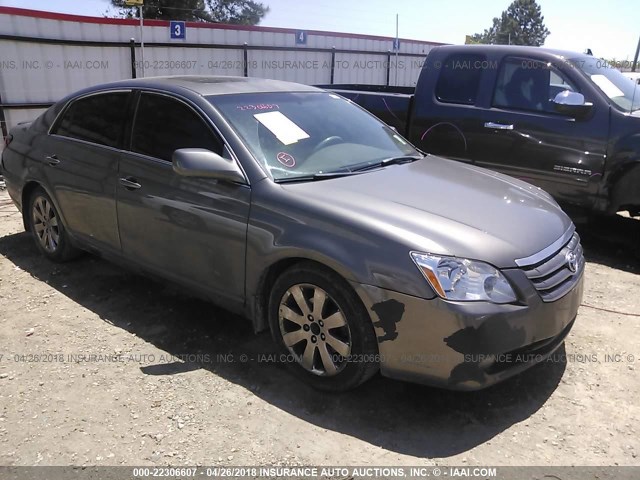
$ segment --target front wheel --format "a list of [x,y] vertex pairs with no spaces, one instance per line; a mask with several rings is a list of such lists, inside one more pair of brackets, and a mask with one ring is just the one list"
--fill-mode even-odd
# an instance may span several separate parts
[[55,207],[48,194],[41,188],[37,188],[30,197],[28,215],[29,226],[37,247],[40,252],[52,261],[63,262],[71,259],[78,255],[78,250],[72,246],[60,217]]
[[316,389],[331,391],[345,391],[356,387],[374,375],[378,370],[376,338],[370,318],[360,301],[347,282],[333,272],[310,263],[295,266],[284,272],[275,283],[270,294],[269,311],[269,321],[272,333],[296,375]]

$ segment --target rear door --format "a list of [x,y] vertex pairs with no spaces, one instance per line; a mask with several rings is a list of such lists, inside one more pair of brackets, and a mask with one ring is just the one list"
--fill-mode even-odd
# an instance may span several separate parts
[[243,300],[244,291],[246,235],[251,193],[250,186],[203,178],[183,177],[173,171],[171,161],[172,154],[176,149],[190,147],[207,149],[223,155],[230,155],[223,141],[200,111],[185,100],[161,93],[141,92],[137,98],[129,151],[123,154],[120,164],[117,200],[119,228],[123,254],[145,269],[214,295],[222,302]]
[[478,132],[475,158],[476,164],[525,180],[546,190],[558,200],[567,203],[590,207],[595,196],[604,170],[609,125],[609,111],[598,104],[598,99],[585,99],[596,103],[590,116],[583,119],[557,113],[551,102],[556,94],[564,90],[580,92],[577,72],[572,70],[569,63],[555,64],[545,60],[511,56],[507,56],[500,63],[495,75],[494,85],[490,96],[482,107],[482,118],[475,128]]
[[118,165],[127,109],[131,95],[131,91],[110,91],[91,94],[71,101],[54,125],[43,149],[45,153],[45,170],[46,182],[51,188],[67,227],[76,237],[97,248],[117,253],[120,249],[117,222],[115,196],[118,174]]

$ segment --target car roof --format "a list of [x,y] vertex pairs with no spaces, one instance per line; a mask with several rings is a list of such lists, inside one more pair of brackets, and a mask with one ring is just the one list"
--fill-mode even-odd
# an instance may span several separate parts
[[461,52],[465,52],[471,49],[474,49],[491,52],[501,55],[520,55],[545,54],[564,59],[593,59],[594,57],[586,54],[568,50],[546,48],[546,47],[525,46],[511,45],[497,45],[476,44],[472,45],[451,45],[434,47],[443,50],[458,50]]
[[87,90],[98,90],[118,88],[147,88],[178,92],[186,89],[203,96],[245,93],[292,92],[318,92],[322,90],[313,87],[296,83],[275,80],[233,76],[217,76],[183,75],[181,76],[172,76],[150,77],[124,80],[95,86]]

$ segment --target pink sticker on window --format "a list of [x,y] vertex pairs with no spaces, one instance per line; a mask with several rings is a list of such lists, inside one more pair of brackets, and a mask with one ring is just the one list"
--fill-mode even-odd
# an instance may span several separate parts
[[295,160],[293,156],[285,152],[281,152],[277,154],[277,159],[280,163],[289,168],[293,168],[296,164]]

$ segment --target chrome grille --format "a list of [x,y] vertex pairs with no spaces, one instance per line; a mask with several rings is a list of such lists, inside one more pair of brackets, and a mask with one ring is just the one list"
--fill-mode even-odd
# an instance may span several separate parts
[[[575,232],[570,240],[558,251],[545,259],[535,264],[520,266],[528,278],[529,278],[540,295],[545,302],[551,302],[556,300],[568,293],[579,279],[584,269],[585,261],[579,235]],[[576,271],[574,273],[569,266],[569,259],[573,254],[575,258]]]

